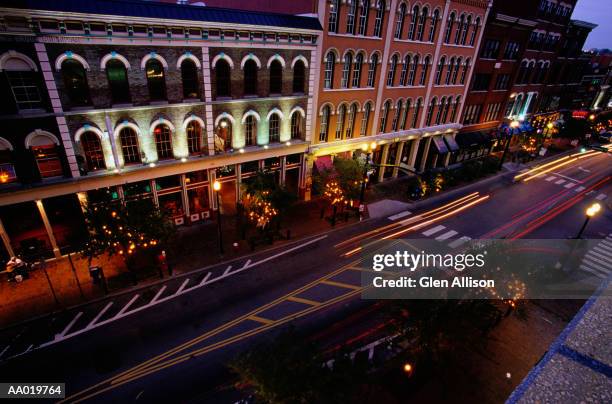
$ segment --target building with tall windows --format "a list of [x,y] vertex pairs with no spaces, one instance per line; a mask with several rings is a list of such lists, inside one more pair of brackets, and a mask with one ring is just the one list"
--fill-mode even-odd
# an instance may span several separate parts
[[454,137],[461,126],[459,122],[478,47],[491,4],[487,1],[461,0],[441,0],[430,2],[395,0],[319,0],[318,14],[324,28],[324,35],[319,47],[321,56],[318,78],[318,90],[315,96],[316,114],[307,170],[324,168],[336,156],[350,156],[360,152],[364,143],[377,142],[377,147],[373,154],[374,163],[379,166],[375,178],[380,181],[400,175],[405,171],[397,169],[400,164],[410,170],[420,172],[432,168],[448,166],[451,153],[457,149]]
[[216,180],[221,181],[221,202],[224,213],[232,214],[241,195],[241,186],[263,168],[274,172],[278,181],[297,193],[305,187],[305,164],[314,110],[314,96],[321,28],[318,18],[160,3],[116,0],[85,2],[28,0],[0,5],[2,41],[0,45],[0,84],[3,96],[0,117],[0,228],[2,256],[12,255],[35,240],[43,241],[50,253],[59,256],[84,228],[80,203],[106,203],[114,200],[147,199],[171,212],[176,225],[205,221],[216,207],[210,184]]

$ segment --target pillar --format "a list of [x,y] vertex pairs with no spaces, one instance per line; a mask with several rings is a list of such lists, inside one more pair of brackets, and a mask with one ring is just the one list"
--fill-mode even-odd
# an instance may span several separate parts
[[42,202],[43,201],[39,199],[35,201],[40,214],[49,239],[53,250],[54,256],[57,258],[61,258],[61,254],[57,245],[57,243],[53,233],[52,228]]
[[283,186],[285,185],[286,169],[286,156],[281,156],[281,166],[280,183],[279,185]]
[[427,161],[429,149],[430,149],[432,139],[431,136],[425,139],[425,145],[422,158],[420,163],[419,172],[423,172],[425,169]]
[[415,165],[419,146],[420,140],[419,138],[413,140],[411,144],[411,148],[409,154],[409,159],[408,164],[412,169],[416,171],[416,169]]
[[309,201],[311,199],[312,185],[312,172],[314,164],[316,157],[310,154],[305,154],[303,157],[302,164],[300,180],[299,189],[300,187],[300,193],[305,201]]
[[378,177],[378,182],[382,182],[384,179],[384,175],[386,167],[383,165],[387,164],[388,156],[389,152],[390,144],[384,144],[382,152],[380,165],[382,166],[379,168]]
[[111,146],[112,153],[115,164],[116,169],[121,170],[121,167],[119,161],[116,143],[116,140],[114,134],[114,129],[112,123],[108,114],[106,114],[105,117],[105,123],[110,142]]
[[4,227],[1,218],[0,220],[0,238],[1,238],[6,250],[10,257],[12,257],[15,255],[11,245],[10,243],[10,239]]
[[404,146],[406,142],[400,142],[398,146],[397,151],[396,158],[394,163],[395,167],[393,168],[392,177],[393,178],[397,178],[399,170],[399,163],[400,165]]

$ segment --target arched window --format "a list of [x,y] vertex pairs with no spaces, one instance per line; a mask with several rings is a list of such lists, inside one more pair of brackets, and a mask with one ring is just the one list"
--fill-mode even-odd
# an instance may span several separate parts
[[120,144],[124,161],[124,165],[136,164],[141,162],[137,135],[134,129],[129,127],[125,127],[121,129],[119,136]]
[[330,6],[328,20],[328,31],[330,32],[337,33],[338,27],[339,4],[339,0],[333,0],[330,2]]
[[300,112],[296,111],[292,114],[291,119],[291,139],[302,139],[303,137],[303,124],[304,120]]
[[446,103],[446,97],[442,97],[436,114],[435,123],[436,125],[440,124],[444,107]]
[[304,82],[305,84],[305,66],[302,60],[299,60],[295,62],[293,69],[293,93],[304,93],[305,87]]
[[527,83],[531,82],[533,75],[533,74],[535,67],[535,62],[533,61],[528,64],[527,69],[525,81],[525,83]]
[[171,131],[167,124],[158,124],[154,129],[154,134],[155,142],[158,158],[160,160],[173,158],[172,143],[171,137],[172,137]]
[[106,168],[103,151],[101,144],[100,139],[96,133],[89,131],[82,133],[80,141],[88,168],[91,171],[93,171]]
[[402,69],[400,75],[399,85],[401,86],[405,86],[406,84],[407,74],[411,61],[411,56],[407,54],[403,62]]
[[419,56],[415,55],[412,60],[412,64],[410,68],[408,79],[408,85],[410,86],[414,86],[415,82],[417,68],[419,61]]
[[30,149],[36,162],[40,175],[43,179],[48,178],[62,176],[63,172],[57,140],[53,135],[44,133],[39,134],[29,135],[26,139],[26,144]]
[[361,8],[359,20],[359,35],[365,36],[367,33],[367,29],[369,13],[370,4],[370,0],[363,0],[361,6]]
[[398,100],[396,105],[396,109],[392,123],[392,131],[394,131],[394,132],[398,130],[399,121],[402,111],[403,107],[403,103],[401,99],[399,100]]
[[428,41],[430,42],[434,42],[437,26],[439,18],[439,10],[437,9],[433,12],[432,16],[429,34]]
[[79,61],[72,59],[66,59],[61,66],[61,73],[66,91],[72,105],[77,106],[82,106],[90,104],[89,90],[85,70],[83,66]]
[[339,108],[336,119],[336,126],[335,139],[337,140],[342,139],[343,131],[344,133],[344,128],[346,112],[346,105],[342,104]]
[[124,64],[120,61],[115,59],[110,59],[106,65],[106,72],[111,92],[111,96],[113,104],[130,103],[131,99],[129,90],[129,86],[126,68]]
[[452,32],[453,26],[456,16],[454,12],[453,12],[449,15],[447,25],[444,38],[444,43],[450,43],[451,39]]
[[467,36],[469,29],[471,25],[471,16],[468,16],[464,25],[461,36],[461,44],[464,45],[466,44]]
[[381,0],[377,0],[377,10],[375,19],[374,32],[374,36],[377,37],[381,37],[381,33],[383,24],[385,9],[385,1]]
[[363,62],[363,53],[358,53],[355,58],[353,69],[352,87],[357,88],[361,87],[360,86],[360,81],[361,73]]
[[437,85],[440,85],[441,81],[442,74],[446,60],[444,56],[440,58],[436,71],[435,79],[434,83]]
[[352,64],[352,54],[349,52],[347,52],[344,57],[344,61],[343,65],[341,81],[341,88],[347,88],[350,78],[350,72]]
[[325,59],[325,67],[324,84],[324,88],[329,89],[333,88],[334,69],[336,57],[335,53],[333,51],[329,51]]
[[411,20],[408,32],[408,39],[411,40],[415,39],[416,28],[418,23],[419,17],[419,7],[415,5],[412,11]]
[[256,118],[252,115],[247,115],[244,126],[245,132],[245,146],[252,146],[256,144],[257,130],[257,123]]
[[202,128],[198,121],[193,120],[188,123],[186,128],[188,149],[189,154],[196,154],[201,153],[202,149],[201,143],[202,135]]
[[426,122],[424,123],[428,126],[430,126],[432,122],[433,112],[435,107],[437,103],[437,99],[435,96],[430,103],[427,113],[426,118]]
[[394,84],[395,73],[396,71],[398,60],[398,55],[394,54],[391,59],[391,61],[388,73],[387,80],[387,86],[393,86]]
[[[462,62],[462,58],[460,57],[458,57],[455,64],[454,69],[452,76],[452,84],[455,85],[457,81],[458,73]],[[449,68],[450,69],[452,70],[453,68],[452,64]]]
[[400,40],[403,30],[406,12],[406,4],[402,3],[399,8],[397,16],[396,28],[395,33],[395,38]]
[[418,26],[417,33],[417,38],[418,42],[423,40],[424,30],[425,24],[428,17],[428,10],[425,6],[422,10],[421,15]]
[[379,133],[384,133],[386,128],[386,124],[388,119],[389,110],[391,109],[391,101],[387,100],[383,106],[383,110],[381,115]]
[[183,87],[183,95],[184,99],[199,98],[199,93],[198,72],[197,67],[194,61],[190,59],[184,59],[181,65],[181,75]]
[[367,134],[368,127],[369,123],[369,118],[371,111],[371,103],[367,102],[364,106],[363,108],[361,125],[360,130],[360,136],[366,136]]
[[400,129],[402,130],[406,129],[406,128],[408,117],[409,112],[411,104],[411,99],[407,99],[406,102],[400,122]]
[[415,104],[413,114],[411,126],[412,128],[416,128],[418,125],[418,120],[419,114],[422,104],[422,99],[418,98]]
[[467,78],[467,73],[470,67],[470,62],[471,62],[470,58],[467,58],[464,65],[463,70],[461,75],[460,84],[465,84],[466,76]]
[[164,71],[162,63],[156,59],[149,59],[147,62],[145,67],[150,100],[154,101],[165,100],[166,98],[166,93]]
[[0,184],[4,184],[16,182],[18,181],[17,175],[16,175],[14,163],[13,148],[10,142],[9,143],[6,139],[0,138]]
[[232,124],[231,120],[227,118],[224,118],[219,120],[216,130],[215,137],[215,152],[222,153],[232,148]]
[[357,7],[357,0],[352,0],[348,7],[347,13],[346,28],[346,32],[350,34],[354,34],[355,32],[355,18]]
[[367,85],[369,87],[374,87],[375,78],[376,76],[376,72],[378,61],[378,54],[374,53],[371,57],[371,59],[369,67]]
[[354,125],[355,117],[357,110],[357,104],[353,103],[349,108],[347,122],[345,128],[345,139],[349,139],[353,137]]
[[215,66],[216,94],[217,97],[227,97],[231,96],[231,83],[230,66],[228,62],[223,59],[219,59]]
[[466,15],[462,14],[459,19],[458,26],[457,24],[457,29],[455,35],[454,43],[457,44],[459,44],[461,36],[461,32],[462,32],[465,20],[465,16]]
[[426,56],[423,62],[423,66],[419,83],[421,86],[425,85],[426,80],[429,68],[431,63],[430,61],[430,57]]
[[282,66],[279,60],[273,60],[270,66],[269,72],[270,76],[270,94],[280,94],[282,91]]
[[269,142],[271,143],[280,141],[280,118],[278,114],[274,113],[270,116],[269,121]]
[[461,96],[457,96],[453,105],[452,111],[451,113],[450,122],[454,122],[460,105],[461,100]]
[[527,67],[528,63],[527,61],[522,61],[518,72],[516,82],[517,80],[517,84],[524,84],[527,71]]
[[328,139],[329,124],[329,120],[331,112],[331,109],[329,105],[326,105],[323,109],[322,111],[320,124],[320,128],[319,141],[322,142],[326,142]]
[[445,84],[448,85],[450,84],[451,80],[451,76],[455,62],[455,57],[451,57],[451,58],[448,65],[445,80]]
[[19,54],[9,58],[5,62],[3,67],[17,107],[20,110],[26,110],[43,108],[42,100],[39,89],[39,79],[34,67],[24,59],[28,58]]
[[447,118],[449,110],[450,110],[452,101],[452,97],[448,97],[447,99],[442,118],[442,122],[445,123],[447,122]]
[[257,95],[257,63],[252,59],[248,59],[244,64],[243,72],[244,76],[244,94],[249,95]]
[[474,27],[471,34],[470,38],[469,43],[470,46],[474,46],[476,37],[479,29],[480,27],[480,17],[477,17],[475,21]]

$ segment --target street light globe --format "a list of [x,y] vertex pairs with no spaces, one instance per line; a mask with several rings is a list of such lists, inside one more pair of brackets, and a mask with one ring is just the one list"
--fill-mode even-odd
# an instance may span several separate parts
[[377,143],[376,142],[372,142],[370,145],[371,150],[375,150],[377,146]]
[[405,363],[403,367],[403,369],[405,373],[408,373],[412,372],[413,368],[411,364],[409,363]]
[[589,115],[589,120],[595,120],[595,116],[596,115],[593,114]]
[[586,211],[586,215],[589,217],[593,217],[596,214],[601,210],[601,204],[596,202],[589,206]]
[[551,122],[550,121],[547,125],[548,130],[549,129],[552,129],[554,126],[555,125]]
[[219,191],[221,188],[221,183],[218,181],[214,181],[213,185],[213,189],[216,191]]
[[368,151],[368,149],[369,145],[366,143],[364,143],[361,148],[362,148],[363,151]]

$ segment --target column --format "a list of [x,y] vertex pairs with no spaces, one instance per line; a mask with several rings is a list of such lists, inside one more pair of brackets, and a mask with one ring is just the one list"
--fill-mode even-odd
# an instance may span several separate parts
[[409,154],[409,158],[408,165],[413,169],[416,171],[416,169],[415,165],[418,151],[419,147],[420,139],[419,140],[418,138],[413,140],[411,144],[411,148]]
[[105,114],[105,123],[110,142],[114,161],[115,162],[115,166],[117,170],[121,170],[116,143],[116,140],[114,134],[114,130],[113,125],[110,118],[108,114]]
[[235,164],[236,182],[236,203],[240,203],[242,198],[241,189],[242,178],[241,175],[241,164]]
[[1,220],[0,218],[0,238],[2,238],[2,241],[9,256],[12,257],[15,255],[11,245],[10,243],[10,239],[5,229]]
[[381,182],[384,180],[384,175],[386,167],[383,165],[387,164],[388,156],[389,152],[390,144],[385,144],[382,151],[381,158],[381,163],[380,161],[381,167],[379,168],[378,177],[378,181]]
[[316,158],[310,154],[305,154],[303,157],[302,164],[299,188],[300,188],[300,192],[303,196],[304,201],[308,201],[311,199],[312,183],[312,173],[314,162]]
[[52,228],[47,216],[43,205],[42,200],[39,199],[35,201],[40,214],[49,239],[53,250],[54,256],[57,258],[61,258],[61,254],[57,245],[57,243],[53,233]]
[[208,190],[209,194],[209,198],[211,209],[212,210],[217,210],[218,208],[216,201],[215,192],[213,188],[213,185],[216,179],[216,174],[213,168],[208,170],[209,184]]
[[279,185],[283,186],[285,185],[286,169],[286,156],[281,156],[281,168],[280,183]]
[[184,210],[184,214],[188,221],[187,223],[191,223],[190,218],[190,211],[188,194],[186,186],[186,178],[185,174],[181,174],[180,177],[181,189],[182,199]]
[[428,154],[431,144],[432,138],[428,136],[425,140],[425,145],[422,158],[420,164],[418,171],[422,173],[425,169],[428,156]]
[[202,54],[202,69],[205,99],[206,103],[205,108],[206,135],[208,147],[209,155],[214,155],[215,152],[214,147],[214,129],[213,112],[211,103],[212,99],[211,80],[210,73],[211,75],[211,70],[209,54],[209,49],[206,45],[201,48]]
[[398,167],[401,162],[401,158],[403,151],[404,146],[406,142],[400,142],[398,146],[397,151],[396,158],[394,163],[395,167],[393,168],[392,177],[393,178],[397,178],[399,170],[399,167]]

